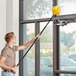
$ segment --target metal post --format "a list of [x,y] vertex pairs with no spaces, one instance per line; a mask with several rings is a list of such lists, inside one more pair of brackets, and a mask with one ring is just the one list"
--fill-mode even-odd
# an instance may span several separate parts
[[[55,25],[57,22],[55,19],[53,22],[53,76],[59,76],[59,73],[55,73],[55,70],[59,70],[59,26],[55,26]],[[56,6],[57,4],[57,0],[53,0],[53,6]]]
[[[19,46],[20,45],[24,44],[23,43],[23,26],[20,22],[21,21],[23,20],[23,0],[19,0]],[[23,76],[23,62],[21,62],[19,66],[19,76]],[[19,53],[19,59],[20,61],[23,55],[23,52],[21,50]]]
[[[40,40],[38,40],[35,45],[35,76],[40,76]],[[35,35],[37,35],[40,31],[40,26],[39,22],[35,22]]]
[[[54,24],[53,29],[53,73],[54,75],[52,76],[59,76],[59,73],[55,73],[55,70],[59,70],[59,26],[55,26]],[[56,21],[53,22],[56,23]]]

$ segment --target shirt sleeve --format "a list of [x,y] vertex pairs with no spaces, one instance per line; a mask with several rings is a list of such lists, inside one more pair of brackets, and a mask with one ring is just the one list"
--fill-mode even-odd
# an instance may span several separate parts
[[8,50],[7,49],[3,49],[1,53],[1,56],[5,57],[6,59],[8,55]]

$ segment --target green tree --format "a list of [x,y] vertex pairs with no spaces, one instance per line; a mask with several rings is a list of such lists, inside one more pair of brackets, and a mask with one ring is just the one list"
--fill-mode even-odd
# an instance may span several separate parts
[[51,11],[52,5],[52,0],[50,1],[51,0],[46,1],[48,0],[24,0],[23,4],[24,2],[24,9],[23,14],[24,12],[24,18],[28,19],[31,18],[39,18],[46,14],[47,12],[47,14]]
[[52,34],[53,32],[52,31],[52,27],[50,27],[51,25],[47,27],[42,34],[41,38],[41,42],[48,42],[46,43],[51,42],[52,42],[52,36],[53,38]]
[[[41,40],[40,38],[41,42],[52,42],[52,29],[49,25],[44,31],[41,36]],[[33,38],[35,36],[34,33],[31,33],[28,37],[30,41],[32,37]]]
[[73,33],[69,33],[61,32],[60,35],[60,42],[64,44],[66,47],[67,45],[68,50],[71,46],[73,46],[75,42],[73,38]]

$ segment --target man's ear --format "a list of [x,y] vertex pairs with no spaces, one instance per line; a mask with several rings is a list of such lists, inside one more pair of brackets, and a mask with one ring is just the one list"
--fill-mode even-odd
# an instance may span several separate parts
[[0,58],[1,60],[1,55]]
[[11,37],[10,41],[14,40],[12,39]]

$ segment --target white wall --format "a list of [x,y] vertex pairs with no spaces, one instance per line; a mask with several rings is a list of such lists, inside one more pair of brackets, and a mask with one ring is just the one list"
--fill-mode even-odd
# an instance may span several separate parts
[[[17,41],[17,45],[19,41],[19,0],[13,0],[13,23],[12,21],[13,25],[13,29],[12,27],[14,33],[15,33]],[[19,52],[17,52],[16,55],[16,63],[20,62],[18,61],[19,57]],[[19,73],[18,75],[19,71],[17,69],[16,76],[19,76]]]
[[[5,43],[4,37],[6,32],[6,0],[0,0],[0,54],[3,47],[4,47]],[[0,76],[1,76],[1,67],[0,69]]]
[[6,31],[6,0],[1,0],[0,3],[0,53],[5,43],[4,38]]
[[[13,31],[15,34],[17,39],[17,45],[18,45],[18,41],[19,41],[19,0],[8,0],[6,1],[6,0],[0,0],[0,53],[1,53],[1,51],[5,44],[5,40],[4,40],[4,37],[6,33]],[[16,61],[18,63],[18,53],[16,55],[17,55]],[[18,75],[18,70],[16,74],[16,76],[20,76]],[[1,76],[1,71],[0,71],[0,76]],[[1,70],[1,69],[0,69]]]
[[13,29],[13,0],[7,0],[6,3],[6,33],[11,32]]

